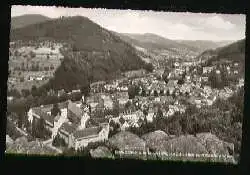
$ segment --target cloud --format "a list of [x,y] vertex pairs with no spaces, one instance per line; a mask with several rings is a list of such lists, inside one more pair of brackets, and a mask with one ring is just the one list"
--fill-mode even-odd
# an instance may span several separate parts
[[205,21],[205,25],[208,27],[212,28],[223,29],[229,30],[234,28],[236,26],[230,22],[223,19],[222,17],[218,16],[211,16],[213,17],[208,17]]
[[213,14],[191,13],[183,13],[161,12],[150,11],[128,10],[104,9],[71,8],[55,7],[13,6],[11,13],[12,16],[16,16],[26,14],[40,14],[51,17],[56,18],[60,16],[69,16],[80,15],[85,16],[105,28],[114,31],[122,33],[153,33],[171,39],[207,40],[235,40],[243,38],[245,35],[245,20],[244,15],[233,15]]

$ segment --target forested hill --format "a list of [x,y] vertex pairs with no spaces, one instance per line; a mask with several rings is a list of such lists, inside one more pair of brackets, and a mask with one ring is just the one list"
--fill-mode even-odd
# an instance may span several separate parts
[[223,47],[218,48],[213,50],[207,50],[197,57],[197,59],[206,60],[211,63],[211,62],[216,61],[221,61],[225,60],[230,61],[235,61],[239,62],[243,64],[245,63],[245,39],[243,39],[238,41]]
[[11,28],[13,29],[25,27],[32,24],[35,24],[50,20],[51,19],[47,17],[42,15],[36,14],[31,14],[29,15],[25,15],[13,17],[11,19]]
[[27,41],[41,39],[51,40],[65,43],[68,43],[67,48],[63,48],[67,51],[63,53],[65,57],[60,67],[56,70],[54,78],[50,81],[49,86],[54,89],[58,89],[62,88],[67,89],[72,89],[76,86],[84,86],[87,82],[101,80],[109,79],[118,74],[118,72],[143,68],[145,66],[145,62],[137,55],[134,48],[130,45],[111,33],[111,32],[101,27],[85,17],[77,16],[73,17],[64,17],[59,19],[47,21],[42,23],[32,25],[19,29],[15,29],[11,31],[11,35],[10,37],[11,41],[20,40]]

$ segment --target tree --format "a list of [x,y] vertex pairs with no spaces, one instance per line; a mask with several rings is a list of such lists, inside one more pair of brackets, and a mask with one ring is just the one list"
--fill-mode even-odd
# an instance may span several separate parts
[[66,143],[64,139],[62,138],[57,134],[53,140],[52,143],[53,146],[58,147],[65,147],[66,145]]
[[21,65],[21,70],[24,71],[25,71],[25,65],[24,67],[25,63],[23,61]]
[[164,125],[165,122],[164,121],[163,113],[160,107],[158,107],[155,117],[153,118],[153,122],[155,126],[155,128],[160,129],[164,129],[165,126]]
[[53,103],[53,108],[51,110],[51,115],[54,116],[58,116],[56,115],[61,114],[61,110],[59,108],[57,103],[55,103],[54,105]]
[[9,91],[8,89],[7,94],[9,96],[17,97],[15,98],[20,98],[21,96],[20,92],[16,89],[12,89],[12,90]]
[[123,124],[125,123],[125,119],[122,117],[120,117],[119,120],[120,123]]
[[20,77],[20,82],[24,82],[24,77]]
[[142,89],[141,96],[145,97],[146,96],[146,92],[144,86]]
[[177,83],[180,85],[184,84],[184,79],[182,78],[180,79],[179,79]]
[[117,100],[115,100],[113,104],[113,113],[114,117],[118,117],[120,112],[120,110],[119,101]]
[[158,93],[155,89],[154,91],[154,96],[157,97],[158,95]]
[[142,111],[145,117],[146,116],[148,115],[149,107],[144,107]]
[[37,96],[38,94],[37,88],[34,84],[31,89],[31,93],[33,97]]
[[224,85],[222,79],[221,74],[218,74],[214,71],[210,73],[208,77],[208,79],[212,88],[216,88],[220,89],[224,87]]
[[29,53],[31,58],[37,57],[36,56],[36,54],[32,51]]
[[33,136],[39,138],[45,139],[51,136],[51,132],[47,130],[47,128],[45,126],[46,124],[44,119],[43,118],[39,118],[41,119],[38,119],[37,123],[35,123],[32,125],[32,129],[34,134]]
[[83,87],[82,85],[80,89],[83,96],[84,95],[86,97],[89,95],[91,87],[90,89],[90,83],[87,83],[83,85]]
[[132,85],[133,86],[129,86],[128,91],[129,99],[134,99],[135,96],[138,95],[138,94],[140,90],[138,86]]
[[120,127],[118,123],[115,123],[112,119],[109,124],[109,125],[111,129],[109,133],[109,137],[108,135],[109,138],[113,136],[114,135],[119,132]]
[[49,67],[47,66],[45,66],[44,69],[45,71],[49,71]]
[[128,101],[125,105],[126,110],[127,109],[132,105],[131,101]]
[[54,67],[51,63],[50,68],[50,70],[54,70]]
[[144,67],[146,71],[151,72],[153,72],[154,67],[153,67],[152,63],[146,63]]
[[162,76],[163,80],[167,83],[168,81],[168,77],[171,70],[170,71],[169,67],[165,67],[165,68],[164,72]]

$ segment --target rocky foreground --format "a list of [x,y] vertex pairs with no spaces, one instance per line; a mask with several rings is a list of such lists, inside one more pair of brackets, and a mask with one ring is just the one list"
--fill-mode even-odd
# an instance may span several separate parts
[[[236,163],[232,155],[233,154],[234,146],[233,144],[225,142],[221,140],[214,135],[210,133],[200,133],[195,136],[191,135],[183,135],[179,136],[169,135],[159,129],[158,131],[151,132],[144,135],[141,138],[134,134],[130,132],[124,131],[118,133],[109,139],[107,147],[99,147],[96,149],[91,151],[91,156],[96,158],[107,157],[114,157],[108,147],[116,148],[117,150],[144,151],[148,151],[152,153],[162,152],[169,153],[179,153],[183,154],[189,153],[193,154],[202,155],[207,154],[217,156],[229,156],[225,161],[223,158],[223,161],[231,163]],[[214,158],[209,160],[215,160]]]
[[[126,151],[143,152],[158,153],[162,152],[167,153],[180,153],[184,155],[188,153],[200,155],[205,154],[213,155],[217,155],[229,156],[226,160],[224,159],[219,161],[230,163],[234,163],[236,162],[233,157],[234,149],[234,145],[221,140],[214,135],[210,133],[200,133],[195,136],[193,135],[183,135],[179,136],[169,135],[164,132],[160,130],[159,130],[145,134],[140,137],[130,132],[126,131],[122,131],[111,137],[105,145],[99,146],[95,149],[90,149],[90,156],[93,158],[109,158],[113,159],[117,156],[114,152],[114,148],[117,151]],[[6,153],[18,153],[25,154],[54,155],[58,154],[56,151],[38,141],[34,141],[28,142],[27,138],[23,137],[13,140],[10,137],[6,136]],[[213,161],[218,161],[218,159],[208,159],[198,158],[200,159],[186,158],[185,156],[178,159],[177,160],[198,160],[204,161],[205,160]],[[173,156],[169,160],[176,160]]]

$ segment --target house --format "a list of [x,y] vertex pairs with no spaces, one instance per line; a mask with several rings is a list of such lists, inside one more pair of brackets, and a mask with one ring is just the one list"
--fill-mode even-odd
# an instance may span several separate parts
[[107,109],[112,109],[113,107],[113,101],[109,95],[101,95],[101,99],[102,98],[104,103],[104,107]]
[[64,139],[69,148],[73,148],[76,150],[77,150],[82,147],[86,147],[89,143],[94,142],[107,140],[108,139],[109,127],[108,123],[104,123],[99,126],[81,129],[77,129],[77,126],[71,123],[64,123],[59,130],[59,136]]
[[168,117],[174,115],[175,111],[173,108],[169,108],[169,109],[166,116]]
[[141,70],[136,70],[125,72],[124,75],[129,78],[135,77],[139,77],[145,75],[146,73],[147,72],[143,69],[139,69]]
[[216,70],[216,74],[220,74],[222,72],[220,70]]
[[236,67],[238,67],[239,63],[235,62],[234,65]]
[[104,81],[97,81],[99,82],[95,82],[90,85],[91,91],[95,93],[102,92],[104,91],[104,85],[107,83]]
[[180,65],[180,63],[179,62],[175,62],[174,65],[175,67],[179,67]]
[[153,120],[155,113],[151,111],[149,111],[147,116],[146,117],[147,121],[149,122],[153,122]]
[[73,93],[78,93],[82,91],[79,89],[74,90],[70,91]]
[[170,104],[174,103],[174,100],[172,96],[160,96],[160,100],[161,102],[166,104]]
[[64,89],[60,89],[62,90],[58,90],[57,95],[59,97],[65,94],[66,92],[65,93]]
[[130,126],[126,120],[121,126],[121,131],[125,131],[126,129],[130,127]]
[[238,70],[234,70],[234,74],[238,74]]
[[73,133],[73,137],[72,137],[74,145],[73,143],[73,145],[75,150],[77,150],[82,147],[86,147],[89,143],[93,142],[104,141],[108,139],[109,129],[109,125],[107,124],[103,124],[102,126],[87,128],[86,128],[82,130],[78,130]]
[[212,67],[203,67],[203,74],[211,73],[214,68]]
[[201,77],[203,82],[207,82],[208,81],[208,77]]

